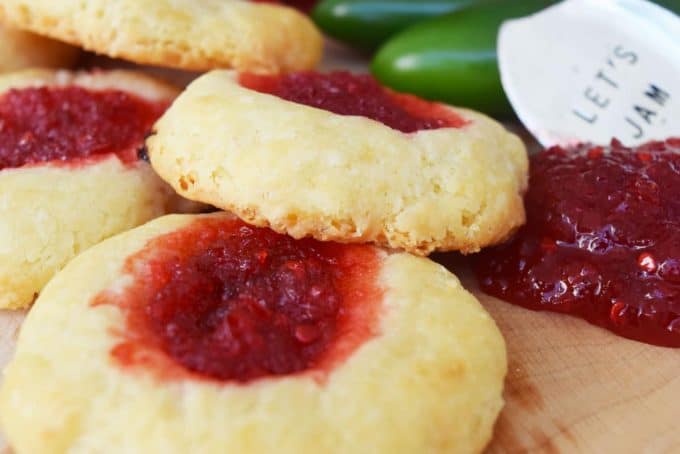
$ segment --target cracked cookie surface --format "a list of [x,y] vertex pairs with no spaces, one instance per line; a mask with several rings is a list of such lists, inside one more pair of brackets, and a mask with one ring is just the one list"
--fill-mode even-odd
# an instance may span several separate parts
[[[526,187],[528,164],[525,148],[520,139],[486,116],[472,111],[438,104],[432,107],[456,117],[453,127],[442,127],[405,133],[365,116],[336,113],[244,87],[234,71],[214,71],[193,82],[155,126],[155,133],[147,141],[151,163],[156,171],[183,196],[230,210],[248,222],[299,238],[309,236],[319,239],[346,242],[371,242],[423,255],[436,250],[458,250],[469,253],[503,240],[525,221],[522,197]],[[418,99],[416,110],[408,103],[408,112],[421,111]]]
[[70,0],[8,0],[0,3],[0,18],[13,26],[64,41],[94,52],[139,63],[198,71],[216,68],[232,68],[262,72],[278,72],[312,68],[321,57],[322,45],[321,34],[306,16],[292,8],[272,3],[258,3],[235,0],[119,0],[114,2],[105,0],[88,1]]

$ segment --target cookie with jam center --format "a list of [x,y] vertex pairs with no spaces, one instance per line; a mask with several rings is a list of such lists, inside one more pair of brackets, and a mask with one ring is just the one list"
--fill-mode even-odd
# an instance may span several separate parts
[[41,452],[92,452],[111,445],[121,452],[206,453],[241,452],[255,453],[440,452],[479,453],[491,437],[493,424],[501,408],[506,359],[504,341],[492,318],[449,271],[430,260],[369,245],[300,240],[250,225],[227,213],[163,217],[98,244],[69,263],[47,286],[24,323],[13,362],[8,366],[0,393],[0,415],[4,431],[18,454]]
[[179,198],[154,172],[147,162],[138,157],[145,135],[178,93],[175,88],[143,75],[125,71],[79,73],[64,71],[30,70],[0,76],[0,241],[0,308],[21,308],[29,306],[50,278],[73,257],[99,241],[179,208]]
[[114,2],[103,0],[94,1],[64,0],[8,0],[0,3],[0,18],[15,27],[60,40],[100,54],[144,64],[199,71],[217,68],[234,68],[262,73],[308,69],[314,67],[321,57],[322,36],[308,17],[293,8],[276,3],[233,0],[122,0]]
[[527,186],[528,161],[525,148],[520,139],[495,121],[479,113],[424,100],[385,89],[369,75],[305,72],[276,76],[265,76],[216,70],[193,82],[154,127],[155,132],[147,141],[151,163],[160,176],[188,199],[205,202],[233,212],[248,222],[294,236],[344,242],[372,242],[422,255],[435,251],[457,250],[468,253],[502,241],[524,222],[522,196]]

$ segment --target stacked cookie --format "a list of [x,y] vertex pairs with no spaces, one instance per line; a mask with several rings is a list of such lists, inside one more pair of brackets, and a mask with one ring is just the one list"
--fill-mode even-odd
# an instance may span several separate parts
[[[437,251],[473,252],[503,240],[524,221],[523,199],[528,161],[521,140],[484,115],[388,91],[367,75],[310,72],[320,57],[321,36],[303,14],[282,5],[221,0],[84,2],[8,1],[0,4],[0,16],[12,25],[101,53],[142,63],[194,70],[221,68],[201,76],[180,94],[147,76],[122,71],[83,73],[32,71],[6,76],[0,84],[0,148],[1,210],[9,244],[0,246],[9,262],[0,272],[5,307],[27,306],[40,293],[21,330],[16,356],[7,369],[0,395],[0,420],[16,452],[479,452],[487,443],[500,408],[506,364],[504,341],[490,316],[447,270],[422,256]],[[197,211],[204,203],[218,208],[216,213],[160,216],[166,212]]]

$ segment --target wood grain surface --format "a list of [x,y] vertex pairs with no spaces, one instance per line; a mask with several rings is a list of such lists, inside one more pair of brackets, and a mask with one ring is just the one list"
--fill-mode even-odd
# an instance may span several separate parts
[[[454,253],[435,257],[460,277],[466,287],[474,293],[496,320],[505,337],[508,349],[509,367],[505,390],[506,405],[496,425],[495,435],[487,450],[487,454],[510,453],[680,453],[680,431],[676,427],[680,419],[680,350],[655,347],[624,339],[572,317],[551,313],[534,312],[508,304],[480,293],[465,260]],[[17,332],[24,315],[20,312],[0,312],[0,367],[4,367],[12,355]],[[346,68],[359,71],[365,68],[365,60],[337,46],[329,45],[329,55],[323,65],[325,69]],[[177,82],[190,80],[194,75],[174,71],[154,70],[156,74]],[[120,66],[120,62],[98,59],[88,65],[105,67]],[[0,436],[0,454],[10,451]]]
[[680,431],[676,428],[680,418],[680,350],[653,346],[625,339],[573,317],[554,313],[532,311],[503,302],[480,292],[465,259],[450,255],[436,258],[460,277],[464,285],[475,294],[497,322],[507,342],[509,366],[505,389],[506,405],[496,425],[495,434],[487,453],[680,453]]

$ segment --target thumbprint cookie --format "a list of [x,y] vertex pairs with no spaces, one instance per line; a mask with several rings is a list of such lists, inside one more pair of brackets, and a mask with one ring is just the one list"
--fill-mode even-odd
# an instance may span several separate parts
[[507,238],[525,219],[522,197],[526,187],[528,160],[523,142],[490,118],[476,112],[427,101],[383,88],[370,76],[338,72],[325,74],[309,72],[267,76],[216,70],[194,81],[157,123],[147,143],[151,163],[158,174],[183,195],[233,212],[248,222],[299,238],[304,237],[344,242],[372,242],[422,255],[438,250],[458,250],[468,254]]
[[178,198],[145,161],[138,159],[138,152],[148,131],[176,95],[175,89],[142,75],[121,71],[82,73],[31,70],[0,76],[0,308],[20,308],[28,306],[55,272],[81,251],[105,238],[138,225],[172,210]]
[[0,4],[0,17],[11,25],[76,45],[90,51],[139,63],[198,71],[216,68],[233,68],[263,73],[309,69],[315,66],[322,54],[322,35],[307,16],[291,7],[274,2],[258,2],[238,0],[119,0],[114,2],[106,0],[3,0]]
[[0,394],[0,415],[5,433],[18,454],[56,452],[89,453],[113,446],[118,453],[219,453],[480,452],[491,437],[494,422],[503,404],[501,395],[506,367],[505,342],[491,317],[445,268],[427,259],[370,245],[300,240],[247,224],[229,213],[205,215],[175,215],[163,217],[98,244],[69,263],[44,289],[22,327],[15,357],[8,367]]

